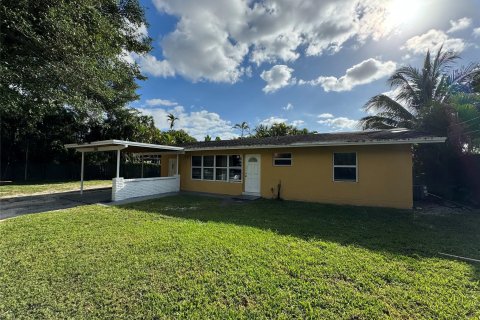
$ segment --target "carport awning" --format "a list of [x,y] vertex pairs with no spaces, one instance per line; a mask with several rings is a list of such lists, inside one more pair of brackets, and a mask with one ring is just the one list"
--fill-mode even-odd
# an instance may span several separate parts
[[88,152],[111,151],[120,150],[124,152],[132,153],[147,154],[158,154],[165,153],[184,154],[184,148],[171,146],[143,143],[130,141],[116,140],[105,140],[103,141],[97,141],[88,143],[78,144],[66,144],[64,147],[68,149],[73,148],[80,152]]
[[[168,153],[173,154],[177,154],[176,171],[178,175],[178,154],[184,154],[184,148],[171,146],[152,144],[119,140],[105,140],[103,141],[98,141],[80,144],[66,144],[64,148],[70,149],[74,149],[79,152],[81,152],[81,170],[80,193],[83,194],[84,164],[84,156],[86,152],[117,151],[116,178],[120,178],[120,152],[134,153],[144,155],[158,155]],[[142,162],[142,178],[143,176],[143,160]]]

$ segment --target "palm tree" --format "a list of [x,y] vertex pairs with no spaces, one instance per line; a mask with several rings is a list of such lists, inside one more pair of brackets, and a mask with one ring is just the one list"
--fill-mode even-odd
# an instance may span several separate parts
[[247,122],[243,121],[243,122],[239,124],[235,124],[233,128],[236,129],[240,129],[241,131],[241,136],[243,139],[244,135],[244,131],[249,131],[250,128]]
[[173,130],[174,124],[176,120],[179,120],[179,118],[174,115],[175,114],[169,113],[167,116],[167,121],[170,122],[170,130]]
[[421,70],[411,66],[400,67],[387,81],[392,89],[393,95],[380,94],[373,97],[362,107],[366,112],[375,114],[361,119],[360,124],[364,130],[371,129],[407,128],[409,129],[421,127],[424,119],[432,109],[439,105],[446,105],[451,94],[463,87],[471,86],[474,78],[478,76],[480,69],[480,64],[471,64],[460,69],[449,72],[453,63],[460,57],[451,51],[444,52],[441,47],[433,59],[428,50]]

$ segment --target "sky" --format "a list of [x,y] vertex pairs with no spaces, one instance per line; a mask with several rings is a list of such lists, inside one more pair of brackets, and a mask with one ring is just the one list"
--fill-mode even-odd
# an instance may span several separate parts
[[201,141],[207,135],[229,139],[241,134],[232,126],[245,121],[253,128],[258,125],[282,122],[320,132],[347,131],[359,130],[357,120],[367,115],[361,109],[371,96],[390,91],[385,81],[396,68],[407,64],[419,67],[428,49],[435,51],[443,44],[444,48],[461,54],[458,66],[480,61],[480,0],[298,0],[267,0],[263,1],[241,0],[141,0],[149,26],[138,27],[138,36],[147,35],[153,39],[153,50],[145,55],[126,54],[126,59],[137,62],[148,79],[139,83],[140,99],[130,105],[154,117],[157,128],[168,130],[167,113],[174,113],[179,119],[175,125],[175,129],[183,129]]

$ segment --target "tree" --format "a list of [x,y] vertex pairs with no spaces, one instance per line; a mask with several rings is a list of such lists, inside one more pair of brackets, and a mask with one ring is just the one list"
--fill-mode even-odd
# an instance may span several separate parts
[[432,60],[429,50],[425,57],[422,70],[409,66],[400,67],[387,81],[392,89],[393,97],[385,94],[380,94],[373,97],[363,106],[364,110],[375,115],[365,117],[359,120],[363,129],[386,129],[399,127],[412,129],[414,128],[421,129],[430,112],[436,112],[443,107],[448,105],[449,97],[463,87],[471,87],[473,79],[479,74],[479,64],[472,64],[448,73],[453,64],[459,57],[451,52],[444,52],[441,47]]
[[400,67],[388,80],[393,92],[392,96],[382,94],[372,97],[364,106],[364,110],[375,114],[363,118],[360,122],[364,129],[387,129],[400,127],[417,130],[448,138],[446,144],[422,145],[414,146],[414,178],[416,184],[427,184],[431,192],[456,200],[462,200],[478,198],[472,185],[465,177],[474,176],[463,163],[466,161],[465,152],[474,150],[476,141],[472,136],[475,130],[468,130],[464,124],[473,125],[475,120],[475,108],[470,105],[466,106],[459,102],[459,94],[471,94],[475,89],[475,80],[479,77],[480,65],[473,63],[467,66],[452,70],[454,63],[459,57],[453,53],[443,51],[441,47],[432,59],[429,50],[425,57],[422,70],[411,66]]
[[162,140],[155,143],[163,144],[174,145],[192,142],[196,142],[197,140],[193,137],[183,130],[170,130],[167,132],[163,132],[162,135]]
[[[45,121],[65,114],[73,120],[88,122],[101,121],[102,114],[124,107],[128,102],[138,99],[136,80],[144,80],[137,64],[128,62],[125,58],[126,53],[144,54],[150,51],[150,38],[138,34],[138,29],[146,23],[143,10],[137,0],[127,0],[121,1],[111,0],[89,1],[47,0],[43,1],[23,0],[4,0],[0,6],[0,89],[0,120],[2,148],[11,152],[2,152],[2,161],[15,161],[19,159],[17,152],[23,150],[26,168],[32,147],[40,147],[39,142],[45,143],[51,134],[46,132]],[[79,136],[70,132],[62,138],[64,142],[71,142]],[[83,126],[79,124],[68,128],[72,130]],[[6,128],[14,131],[6,133]]]
[[298,129],[297,127],[283,123],[275,123],[270,127],[266,125],[261,124],[254,128],[254,132],[255,132],[253,136],[259,138],[263,137],[282,136],[293,135],[297,135],[312,134],[317,132],[315,131],[310,131],[306,128],[302,129]]
[[179,118],[174,115],[175,114],[169,113],[167,116],[167,121],[170,122],[170,130],[173,130],[174,125],[176,120],[179,120]]
[[213,141],[212,140],[211,136],[207,135],[206,135],[204,139],[205,142]]
[[244,122],[235,124],[233,128],[235,129],[239,129],[241,132],[241,138],[245,137],[244,136],[244,132],[247,131],[249,132],[250,127],[249,126],[247,122],[243,121]]
[[218,135],[215,139],[215,141],[221,141],[221,139]]

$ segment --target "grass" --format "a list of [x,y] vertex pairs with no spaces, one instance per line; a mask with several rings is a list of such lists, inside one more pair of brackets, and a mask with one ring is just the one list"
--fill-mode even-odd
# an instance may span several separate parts
[[[4,185],[0,185],[0,198],[6,198],[14,196],[20,196],[40,194],[78,190],[80,189],[80,182],[78,181],[46,182],[36,182],[34,183],[30,182],[20,183],[16,182],[11,184]],[[90,180],[88,181],[84,181],[84,189],[90,189],[104,187],[111,187],[111,180]]]
[[176,318],[201,319],[256,318],[273,319],[311,318],[376,319],[382,318],[443,319],[480,318],[480,265],[445,258],[438,255],[438,251],[476,258],[480,258],[480,214],[442,215],[420,215],[405,211],[320,205],[285,201],[262,200],[249,203],[233,203],[218,199],[189,196],[177,196],[119,207],[87,206],[41,214],[25,216],[0,222],[0,319],[40,318],[138,318],[161,319]]

